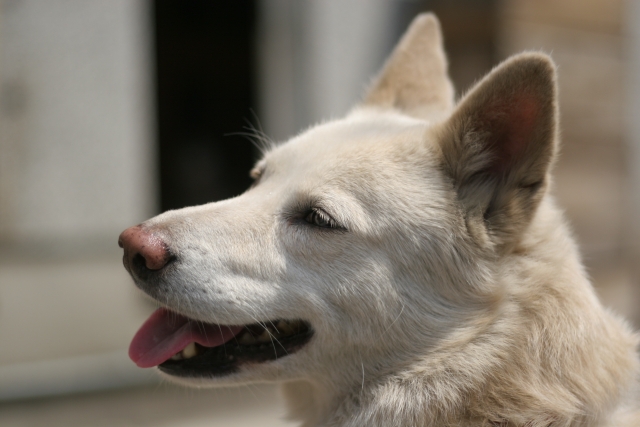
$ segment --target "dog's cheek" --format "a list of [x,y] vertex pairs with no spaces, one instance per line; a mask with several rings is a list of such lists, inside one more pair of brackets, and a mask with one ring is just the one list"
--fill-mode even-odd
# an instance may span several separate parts
[[307,305],[309,311],[317,314],[326,329],[330,329],[334,334],[361,335],[365,334],[369,340],[376,338],[372,335],[362,331],[378,323],[382,324],[389,321],[390,306],[400,306],[397,293],[391,283],[391,270],[388,259],[384,258],[373,245],[358,240],[357,236],[347,232],[303,229],[291,229],[281,237],[282,245],[287,255],[287,280],[304,301],[300,303]]
[[344,257],[349,255],[349,249],[353,239],[349,235],[349,233],[344,231],[323,229],[304,224],[290,224],[281,233],[280,240],[282,247],[285,251],[288,259],[299,265],[303,265],[313,271],[322,272],[326,271],[327,267],[340,261]]
[[369,252],[368,257],[361,257],[350,259],[345,259],[343,264],[335,267],[332,272],[333,282],[324,288],[325,293],[324,297],[331,305],[331,309],[335,314],[335,328],[339,330],[346,340],[355,345],[359,344],[368,347],[385,344],[380,341],[380,331],[385,330],[398,316],[404,305],[400,291],[393,280],[392,268],[387,260]]

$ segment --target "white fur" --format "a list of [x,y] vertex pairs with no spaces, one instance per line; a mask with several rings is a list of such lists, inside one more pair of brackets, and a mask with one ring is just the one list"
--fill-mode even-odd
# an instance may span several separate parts
[[[637,402],[638,361],[635,336],[622,321],[601,307],[584,271],[575,244],[548,190],[548,168],[555,151],[555,121],[545,130],[550,146],[538,154],[542,161],[517,174],[546,177],[540,192],[516,206],[509,188],[499,195],[506,202],[494,221],[486,215],[487,203],[482,201],[491,180],[468,184],[475,175],[459,178],[443,160],[449,151],[444,140],[477,103],[482,90],[498,91],[517,78],[502,78],[535,66],[553,75],[549,60],[538,54],[519,57],[497,69],[454,109],[436,19],[429,15],[418,18],[362,104],[344,119],[318,125],[266,153],[258,168],[259,182],[239,198],[164,213],[144,223],[144,227],[163,238],[181,263],[166,279],[166,287],[154,297],[188,317],[221,324],[243,324],[282,318],[307,320],[315,331],[312,341],[301,350],[277,361],[242,367],[238,373],[217,379],[187,380],[194,385],[218,385],[265,381],[282,381],[292,416],[312,426],[640,426]],[[308,207],[320,207],[347,231],[315,229],[299,219]],[[474,165],[460,157],[454,167],[469,168],[485,165],[482,155]],[[555,91],[539,89],[546,96],[555,108]]]

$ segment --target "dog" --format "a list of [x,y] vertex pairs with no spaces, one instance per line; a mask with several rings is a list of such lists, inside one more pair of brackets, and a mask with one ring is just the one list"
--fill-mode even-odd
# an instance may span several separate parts
[[139,367],[157,367],[165,376],[193,386],[216,386],[280,381],[292,418],[300,420],[303,426],[529,426],[640,426],[638,338],[623,321],[603,308],[595,295],[563,216],[552,199],[550,170],[558,149],[558,113],[555,65],[545,53],[529,52],[513,56],[496,67],[455,104],[437,18],[425,13],[414,20],[362,100],[345,118],[316,125],[283,144],[269,148],[251,172],[255,184],[242,195],[228,200],[163,213],[120,234],[124,264],[138,287],[162,306],[144,324],[131,342],[130,355]]

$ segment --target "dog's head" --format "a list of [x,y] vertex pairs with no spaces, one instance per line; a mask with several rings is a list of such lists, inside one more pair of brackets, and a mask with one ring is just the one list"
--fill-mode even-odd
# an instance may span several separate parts
[[494,260],[515,250],[533,218],[545,192],[556,139],[555,73],[550,58],[532,52],[511,58],[493,70],[454,106],[438,24],[431,14],[415,19],[360,105],[344,119],[321,124],[268,151],[251,172],[256,182],[244,194],[229,200],[164,213],[122,233],[120,243],[125,249],[124,263],[139,288],[163,305],[142,328],[131,345],[131,357],[141,366],[158,366],[163,372],[202,384],[328,376],[333,382],[350,381],[368,371],[389,369],[417,353],[424,354],[480,311],[492,309],[501,293],[492,280]]

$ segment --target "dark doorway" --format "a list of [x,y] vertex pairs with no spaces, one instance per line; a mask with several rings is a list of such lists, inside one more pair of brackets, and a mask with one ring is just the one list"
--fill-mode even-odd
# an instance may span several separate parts
[[255,108],[254,59],[254,30],[256,23],[256,8],[254,0],[215,1],[207,0],[154,0],[153,7],[155,30],[157,128],[159,145],[161,210],[165,210],[205,203],[238,195],[249,186],[248,172],[256,158],[252,143],[244,137],[230,134],[243,131]]

